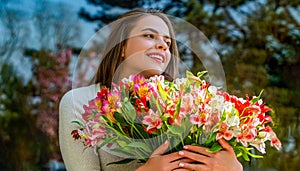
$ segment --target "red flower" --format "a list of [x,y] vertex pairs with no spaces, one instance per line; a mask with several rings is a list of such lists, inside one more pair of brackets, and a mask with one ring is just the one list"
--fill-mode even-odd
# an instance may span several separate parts
[[73,130],[71,133],[72,137],[76,140],[81,138],[81,137],[78,132],[78,130]]

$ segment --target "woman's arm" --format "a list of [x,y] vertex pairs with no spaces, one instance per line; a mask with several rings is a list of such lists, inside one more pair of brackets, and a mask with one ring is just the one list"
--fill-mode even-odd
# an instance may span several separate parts
[[[85,149],[83,143],[79,140],[74,140],[71,135],[72,130],[76,129],[76,125],[74,123],[70,123],[74,120],[81,118],[80,110],[82,110],[83,100],[81,96],[84,92],[78,91],[73,91],[73,90],[64,95],[60,103],[59,110],[59,139],[60,147],[64,163],[68,171],[81,171],[86,170],[91,171],[95,170],[99,171],[100,169],[99,161],[98,157],[91,148]],[[87,95],[82,95],[85,96]]]

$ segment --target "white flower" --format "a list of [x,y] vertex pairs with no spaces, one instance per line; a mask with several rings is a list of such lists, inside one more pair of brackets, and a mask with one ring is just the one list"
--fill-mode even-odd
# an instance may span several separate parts
[[224,97],[222,96],[217,95],[213,97],[209,103],[209,104],[211,107],[213,111],[213,113],[219,113],[221,116],[222,111],[223,113],[224,103]]
[[224,108],[224,112],[227,113],[234,113],[235,110],[234,105],[233,103],[229,102],[226,101],[223,106]]
[[209,92],[215,96],[217,93],[217,87],[213,86],[209,86],[208,89]]
[[227,125],[230,127],[235,127],[239,126],[240,122],[240,120],[238,116],[234,115],[229,117],[228,117],[226,121]]
[[266,146],[264,141],[259,139],[256,139],[249,144],[255,147],[255,148],[263,154],[267,153],[266,152],[265,150]]

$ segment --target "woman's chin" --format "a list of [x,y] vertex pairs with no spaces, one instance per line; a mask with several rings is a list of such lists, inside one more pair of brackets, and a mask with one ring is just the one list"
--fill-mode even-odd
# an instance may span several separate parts
[[160,75],[164,72],[162,70],[152,69],[148,69],[150,70],[145,70],[139,73],[139,74],[145,76],[143,77],[148,78],[156,75]]

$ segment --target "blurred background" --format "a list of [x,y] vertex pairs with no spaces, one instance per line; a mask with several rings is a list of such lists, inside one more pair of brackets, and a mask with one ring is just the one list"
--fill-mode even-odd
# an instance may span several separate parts
[[[76,0],[72,1],[62,0],[0,0],[0,7],[0,153],[0,171],[48,171],[65,170],[59,149],[58,136],[58,105],[62,95],[72,87],[71,77],[76,65],[94,67],[91,58],[98,57],[95,53],[97,45],[81,51],[87,41],[99,28],[112,21],[120,14],[131,9],[139,7],[160,9],[170,15],[182,18],[195,26],[204,33],[214,46],[220,57],[225,71],[228,92],[244,98],[246,93],[250,96],[257,95],[264,89],[262,97],[275,111],[273,118],[275,122],[275,130],[284,147],[279,151],[273,148],[268,148],[264,158],[248,162],[242,161],[245,170],[280,171],[293,171],[300,170],[300,41],[300,0],[178,0]],[[197,56],[186,58],[182,49],[181,57],[191,68],[194,73],[204,69]],[[88,71],[79,69],[78,78],[84,82]],[[78,59],[80,51],[86,58]]]

